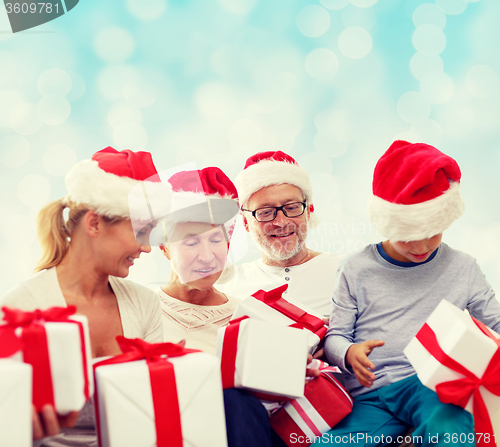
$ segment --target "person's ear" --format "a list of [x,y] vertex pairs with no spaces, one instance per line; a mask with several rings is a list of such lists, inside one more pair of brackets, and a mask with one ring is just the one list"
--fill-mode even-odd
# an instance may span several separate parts
[[88,210],[85,214],[83,218],[83,226],[85,230],[89,236],[94,238],[98,236],[101,231],[103,224],[101,217],[92,210]]
[[307,218],[308,222],[310,218],[310,213],[314,212],[314,206],[315,205],[311,204],[307,206]]
[[250,232],[249,227],[248,221],[245,215],[243,213],[242,215],[242,219],[244,227],[247,232]]
[[171,260],[169,251],[166,245],[162,244],[160,244],[159,247],[165,257],[169,260]]

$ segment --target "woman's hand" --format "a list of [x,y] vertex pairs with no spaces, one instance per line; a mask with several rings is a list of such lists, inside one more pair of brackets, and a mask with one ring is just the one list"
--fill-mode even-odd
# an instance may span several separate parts
[[359,344],[354,344],[350,346],[346,354],[346,361],[352,368],[356,377],[360,384],[368,388],[372,386],[373,382],[376,378],[372,371],[375,370],[375,366],[368,358],[368,356],[374,348],[382,346],[385,342],[381,340],[369,340]]
[[58,416],[53,408],[50,404],[46,404],[39,414],[33,406],[32,415],[33,439],[40,439],[46,436],[53,436],[59,433],[62,427],[73,427],[76,423],[80,412],[71,412],[65,416]]

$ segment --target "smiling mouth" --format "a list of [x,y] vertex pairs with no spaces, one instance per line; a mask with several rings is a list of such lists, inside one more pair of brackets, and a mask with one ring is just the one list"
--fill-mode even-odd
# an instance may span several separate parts
[[284,238],[294,234],[294,232],[290,232],[288,233],[276,234],[272,234],[271,237],[280,238]]
[[194,272],[200,275],[205,276],[210,275],[215,272],[216,267],[210,267],[212,268],[199,269],[195,269]]

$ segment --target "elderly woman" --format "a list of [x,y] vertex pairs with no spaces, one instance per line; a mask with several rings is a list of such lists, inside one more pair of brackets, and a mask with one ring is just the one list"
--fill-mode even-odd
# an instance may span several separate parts
[[[141,254],[150,252],[149,235],[155,218],[165,213],[170,202],[171,188],[161,183],[150,154],[146,152],[118,151],[109,147],[94,154],[91,160],[80,161],[66,176],[68,196],[47,205],[40,211],[37,221],[37,236],[42,249],[41,258],[36,267],[40,273],[9,291],[1,300],[0,305],[29,310],[60,306],[75,305],[78,313],[88,318],[93,357],[109,356],[121,353],[114,337],[121,335],[130,338],[142,338],[149,342],[161,342],[163,337],[161,315],[157,297],[151,290],[123,279],[128,275],[129,269]],[[62,442],[58,443],[59,436],[44,441],[43,446],[74,445],[93,445],[93,412],[90,405],[86,405],[78,420],[79,435],[72,439],[70,433],[66,433]],[[57,434],[61,425],[74,425],[77,414],[71,414],[66,421],[57,420],[52,407],[47,406],[42,409],[41,418],[34,413],[33,433],[35,438]]]
[[164,322],[165,340],[175,342],[184,339],[188,348],[198,349],[215,354],[217,329],[228,323],[238,303],[236,298],[225,295],[214,288],[214,284],[221,276],[225,267],[229,248],[229,240],[235,218],[239,210],[236,189],[227,176],[218,168],[211,167],[198,171],[183,171],[172,176],[169,181],[173,189],[172,210],[154,231],[161,234],[160,248],[172,265],[169,281],[157,290],[160,300]]

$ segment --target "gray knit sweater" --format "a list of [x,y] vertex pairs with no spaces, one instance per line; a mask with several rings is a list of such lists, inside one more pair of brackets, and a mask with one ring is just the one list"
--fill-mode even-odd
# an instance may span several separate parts
[[[345,371],[345,385],[353,396],[377,389],[413,375],[415,371],[403,353],[404,349],[442,299],[446,299],[461,309],[466,309],[476,318],[494,330],[500,333],[500,304],[474,258],[467,254],[453,249],[442,243],[431,261],[410,266],[395,265],[381,256],[375,244],[367,246],[364,250],[347,257],[341,264],[336,276],[333,300],[333,308],[325,346],[327,358]],[[374,372],[377,378],[370,389],[360,385],[350,367],[346,367],[345,356],[348,348],[354,343],[359,343],[372,339],[384,340],[386,345],[374,349],[368,358],[377,366]]]

